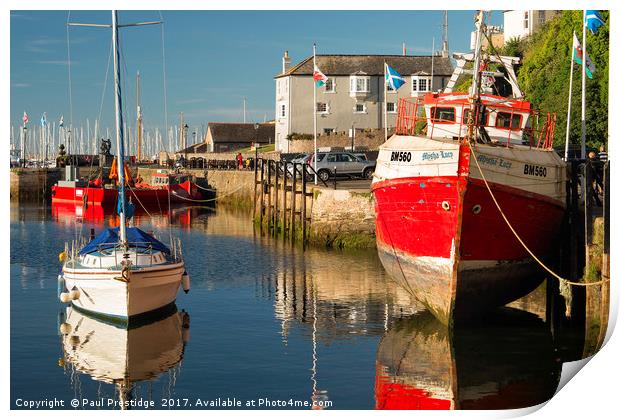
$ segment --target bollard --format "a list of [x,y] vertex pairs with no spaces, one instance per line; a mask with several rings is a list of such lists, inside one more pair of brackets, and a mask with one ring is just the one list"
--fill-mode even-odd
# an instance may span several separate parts
[[334,187],[333,187],[335,191],[337,188],[337,180],[336,182],[337,174],[337,168],[335,165],[334,170]]

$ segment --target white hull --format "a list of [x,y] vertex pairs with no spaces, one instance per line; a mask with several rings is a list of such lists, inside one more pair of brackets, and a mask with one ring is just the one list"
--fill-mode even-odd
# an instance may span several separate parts
[[66,288],[70,291],[75,289],[79,290],[79,297],[71,302],[79,308],[87,311],[114,318],[125,319],[158,309],[174,302],[185,270],[183,261],[178,263],[157,265],[141,268],[131,269],[129,273],[129,281],[124,281],[120,270],[111,270],[94,268],[90,269],[71,269],[66,267],[63,269]]
[[165,318],[137,328],[125,329],[91,318],[71,308],[67,308],[65,322],[60,326],[65,360],[74,365],[77,370],[90,376],[96,380],[115,384],[129,381],[134,382],[152,379],[175,366],[182,360],[185,338],[182,313],[176,312]]

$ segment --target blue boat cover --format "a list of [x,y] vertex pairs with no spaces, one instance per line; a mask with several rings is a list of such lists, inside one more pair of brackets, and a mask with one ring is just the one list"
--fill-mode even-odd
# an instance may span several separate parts
[[[153,250],[161,251],[168,254],[170,253],[169,248],[157,239],[138,228],[132,227],[128,227],[126,230],[127,240],[130,246],[138,246],[147,248],[151,246]],[[110,228],[105,230],[80,250],[79,255],[83,255],[100,250],[114,248],[119,242],[119,227],[115,228]]]

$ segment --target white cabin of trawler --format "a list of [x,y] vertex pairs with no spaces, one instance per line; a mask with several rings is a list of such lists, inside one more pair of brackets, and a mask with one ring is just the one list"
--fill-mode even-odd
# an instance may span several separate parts
[[[525,144],[529,145],[532,139],[532,110],[530,102],[493,95],[482,95],[481,99],[483,106],[483,115],[477,116],[479,127],[483,125],[492,142],[512,144]],[[427,135],[433,138],[441,138],[458,139],[467,136],[470,107],[468,95],[463,93],[447,93],[441,94],[431,93],[424,96],[424,106],[427,125]]]

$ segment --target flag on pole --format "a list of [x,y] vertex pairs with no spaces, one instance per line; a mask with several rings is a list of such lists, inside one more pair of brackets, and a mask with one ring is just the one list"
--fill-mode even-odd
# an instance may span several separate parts
[[[583,65],[583,50],[581,45],[574,32],[573,43],[573,58],[578,64]],[[586,53],[585,57],[586,69],[585,69],[587,77],[591,79],[593,78],[593,74],[595,70],[595,66],[594,64]]]
[[385,76],[386,82],[393,90],[397,90],[405,83],[405,79],[397,72],[393,68],[386,64],[386,72]]
[[316,83],[316,86],[319,87],[323,86],[327,81],[328,77],[320,71],[318,67],[315,64],[314,69],[313,75],[313,79]]
[[44,113],[41,118],[41,126],[44,127],[47,125],[46,114],[47,113]]
[[25,110],[23,116],[23,122],[25,126],[29,121],[28,115],[27,114]]
[[597,33],[599,28],[605,24],[599,12],[595,10],[586,10],[585,17],[585,25],[593,34]]
[[61,116],[59,123],[59,127],[64,127],[64,116]]

